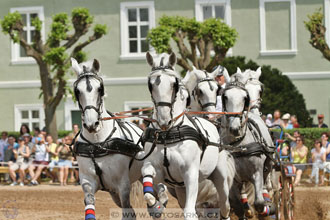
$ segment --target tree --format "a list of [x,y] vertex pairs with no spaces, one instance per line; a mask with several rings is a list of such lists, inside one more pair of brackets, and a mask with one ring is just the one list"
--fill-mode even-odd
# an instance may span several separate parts
[[326,41],[326,29],[324,23],[324,16],[322,12],[322,8],[320,8],[311,15],[308,15],[309,21],[304,21],[306,27],[310,33],[311,34],[309,42],[315,49],[319,50],[328,61],[330,61],[330,50],[328,45]]
[[196,21],[195,18],[189,18],[178,16],[173,17],[164,15],[159,19],[159,26],[150,30],[148,34],[147,38],[152,47],[154,47],[157,53],[161,53],[165,52],[170,53],[173,51],[171,39],[175,42],[180,57],[178,57],[177,64],[181,66],[185,71],[192,70],[192,65],[199,69],[210,71],[223,60],[229,48],[233,47],[237,39],[238,35],[235,29],[231,28],[220,19],[211,18],[201,22]]
[[[309,112],[307,111],[305,101],[302,94],[298,91],[296,87],[287,76],[283,75],[279,70],[270,66],[265,66],[265,64],[262,68],[262,74],[260,80],[264,85],[264,92],[262,98],[261,112],[265,114],[274,112],[274,110],[279,109],[283,113],[288,113],[296,115],[298,119],[299,124],[303,127],[308,127],[312,125],[312,120],[309,115]],[[248,69],[255,70],[260,66],[251,60],[247,62],[245,61],[245,57],[239,56],[237,57],[228,57],[224,59],[221,65],[225,66],[229,73],[230,74],[236,73],[237,67],[239,67],[242,71]]]
[[72,92],[67,84],[66,74],[70,66],[70,57],[74,57],[80,62],[86,60],[86,55],[82,50],[88,45],[105,35],[107,31],[106,25],[96,24],[93,30],[95,32],[82,42],[77,41],[88,32],[93,22],[93,18],[90,14],[88,9],[84,8],[76,8],[72,10],[71,20],[74,31],[70,33],[71,26],[69,23],[69,16],[65,13],[60,13],[53,16],[53,21],[51,25],[51,30],[45,42],[42,41],[41,31],[42,23],[38,17],[34,18],[31,22],[35,29],[35,33],[30,45],[24,37],[24,27],[22,17],[18,12],[10,13],[1,20],[1,25],[3,33],[8,34],[13,41],[20,44],[25,51],[27,55],[34,58],[39,67],[39,71],[41,82],[41,94],[45,108],[45,122],[47,132],[57,139],[57,128],[55,111],[61,100],[68,92]]

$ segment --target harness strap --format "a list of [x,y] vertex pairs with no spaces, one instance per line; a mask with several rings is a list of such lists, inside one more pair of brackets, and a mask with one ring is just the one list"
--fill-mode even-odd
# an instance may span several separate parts
[[106,189],[105,188],[102,178],[102,173],[103,173],[101,169],[96,162],[94,157],[94,153],[92,152],[90,152],[91,158],[95,168],[96,174],[98,175],[102,188],[101,190],[104,191],[109,191]]
[[165,177],[165,182],[169,184],[169,185],[182,187],[184,186],[184,182],[178,182],[174,179],[170,173],[169,168],[170,164],[167,158],[167,147],[164,147],[164,157],[163,164],[165,167],[169,177],[172,180],[170,180],[166,178]]
[[76,156],[72,148],[73,144],[74,145],[76,141],[76,139],[81,132],[81,131],[80,129],[74,137],[70,145],[69,146],[70,151],[75,160],[76,160]]

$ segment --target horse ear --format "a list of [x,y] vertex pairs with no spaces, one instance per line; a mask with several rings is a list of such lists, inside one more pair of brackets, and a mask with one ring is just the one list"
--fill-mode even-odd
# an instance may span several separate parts
[[146,54],[147,63],[152,67],[154,66],[153,58],[151,54],[150,55],[149,50]]
[[82,71],[82,70],[77,61],[77,60],[72,57],[71,58],[71,64],[73,69],[76,73],[78,76]]
[[177,61],[177,59],[175,53],[172,52],[170,55],[169,60],[169,65],[172,67],[174,67]]
[[242,72],[240,68],[238,66],[237,69],[236,73],[240,73],[241,75]]
[[255,76],[258,81],[262,73],[261,71],[261,67],[259,67],[256,71],[256,75]]
[[228,72],[226,68],[224,68],[223,73],[223,74],[225,78],[226,83],[230,83],[231,80]]
[[191,71],[196,71],[197,69],[193,64],[192,68],[193,70]]
[[93,68],[95,71],[95,73],[99,72],[100,68],[100,64],[98,60],[96,59],[94,59],[93,64]]

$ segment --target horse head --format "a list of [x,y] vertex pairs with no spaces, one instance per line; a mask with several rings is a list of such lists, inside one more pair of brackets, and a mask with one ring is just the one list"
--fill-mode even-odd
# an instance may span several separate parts
[[260,108],[261,102],[262,101],[261,98],[264,90],[264,86],[259,80],[259,79],[261,75],[261,67],[259,67],[256,71],[250,70],[246,70],[244,74],[247,75],[248,75],[248,79],[246,83],[245,87],[249,93],[250,99],[251,99],[250,108],[252,110],[257,110]]
[[100,119],[104,108],[103,103],[104,91],[104,87],[102,78],[98,74],[100,68],[100,64],[96,59],[79,64],[74,58],[71,58],[72,66],[77,75],[77,79],[74,83],[74,93],[79,105],[82,115],[83,127],[91,133],[96,132],[100,129]]
[[243,112],[249,107],[250,99],[248,92],[245,88],[245,84],[244,84],[239,80],[245,80],[245,76],[241,72],[237,72],[230,78],[230,82],[226,84],[226,86],[222,94],[223,107],[225,111],[229,112],[242,113],[236,115],[227,115],[228,119],[228,123],[229,131],[233,134],[231,135],[237,136],[241,134],[241,129],[245,123],[243,123],[244,118],[243,116]]
[[151,94],[152,100],[154,104],[155,110],[155,116],[161,129],[165,130],[170,127],[173,119],[173,113],[175,109],[179,108],[184,109],[186,106],[174,105],[176,101],[180,88],[179,84],[181,80],[180,75],[176,72],[174,67],[176,63],[176,56],[173,52],[169,55],[164,53],[153,57],[148,51],[146,55],[148,64],[152,67],[152,71],[148,77],[148,87]]
[[[194,67],[192,71],[188,71],[184,79],[183,78],[183,83],[188,84],[194,81],[193,87],[191,84],[190,87],[191,94],[194,100],[198,103],[200,110],[210,112],[215,112],[216,102],[216,98],[218,94],[218,90],[219,88],[217,83],[214,79],[214,75],[218,72],[220,67],[216,68],[212,73],[208,73],[207,71],[203,70],[199,70]],[[214,118],[214,116],[212,115],[208,115],[209,118]]]

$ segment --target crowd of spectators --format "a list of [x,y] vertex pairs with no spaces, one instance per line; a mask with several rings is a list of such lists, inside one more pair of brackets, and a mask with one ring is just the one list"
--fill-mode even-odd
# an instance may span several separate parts
[[[79,178],[77,164],[71,153],[70,145],[75,136],[79,131],[79,127],[75,124],[73,127],[73,132],[61,139],[54,141],[51,135],[47,134],[44,129],[35,128],[33,132],[33,137],[28,127],[23,124],[20,129],[20,136],[16,139],[13,135],[8,136],[8,132],[1,132],[0,149],[0,158],[1,166],[7,166],[9,169],[9,175],[5,175],[4,179],[12,186],[18,185],[23,186],[28,183],[28,185],[33,186],[38,185],[41,176],[49,179],[49,182],[59,182],[62,187],[68,184],[68,177],[71,177],[69,181],[79,184]],[[71,168],[74,164],[75,168]]]

